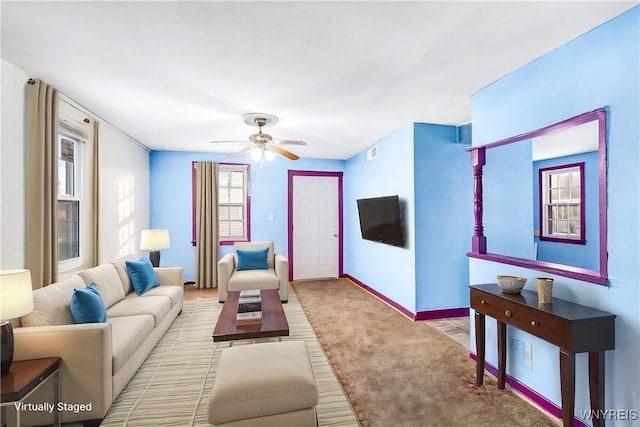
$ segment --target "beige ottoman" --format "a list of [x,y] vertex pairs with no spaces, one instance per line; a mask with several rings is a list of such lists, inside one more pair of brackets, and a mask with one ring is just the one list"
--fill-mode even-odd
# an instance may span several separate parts
[[238,427],[276,426],[280,427],[293,426],[297,427],[318,426],[315,407],[319,398],[318,391],[308,354],[306,344],[302,341],[283,341],[229,347],[222,352],[208,407],[208,422],[215,426]]

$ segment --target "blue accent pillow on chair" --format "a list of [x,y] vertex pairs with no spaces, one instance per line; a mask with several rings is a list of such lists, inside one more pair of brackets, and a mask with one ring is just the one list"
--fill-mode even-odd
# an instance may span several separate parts
[[159,281],[151,263],[147,258],[140,258],[140,261],[125,261],[126,268],[131,279],[134,290],[137,295],[142,295],[150,289],[159,285]]
[[104,323],[107,319],[107,312],[103,301],[96,287],[95,283],[91,282],[86,288],[75,288],[70,303],[70,310],[75,323],[77,324],[84,323]]
[[237,263],[237,270],[265,270],[269,269],[267,260],[269,247],[261,249],[238,249],[236,250],[238,262]]

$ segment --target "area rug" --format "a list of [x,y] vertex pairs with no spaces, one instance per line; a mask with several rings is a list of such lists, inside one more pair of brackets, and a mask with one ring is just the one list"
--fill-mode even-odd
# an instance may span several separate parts
[[475,363],[469,358],[467,350],[447,336],[422,322],[414,322],[361,288],[346,280],[338,280],[293,282],[292,285],[357,415],[362,426],[442,427],[483,426],[499,427],[530,426],[556,426],[553,420],[509,390],[498,390],[494,377],[485,375],[484,386],[475,386]]
[[[139,426],[209,426],[207,419],[207,407],[221,352],[228,347],[229,343],[213,343],[211,337],[214,325],[222,307],[215,299],[199,299],[195,301],[185,301],[183,311],[115,401],[101,425],[106,427]],[[320,399],[317,409],[319,426],[358,426],[357,419],[294,293],[290,291],[289,302],[284,306],[290,329],[290,335],[282,340],[303,340],[307,344],[314,374],[319,388]],[[233,345],[252,345],[251,341],[240,341]]]

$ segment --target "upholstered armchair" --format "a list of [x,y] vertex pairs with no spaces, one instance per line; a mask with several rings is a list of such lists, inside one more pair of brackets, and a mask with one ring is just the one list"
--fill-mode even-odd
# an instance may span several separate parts
[[218,296],[219,302],[225,302],[228,291],[238,291],[252,289],[277,289],[282,302],[288,302],[288,272],[289,268],[288,259],[283,255],[274,252],[274,244],[271,240],[261,242],[235,242],[234,251],[225,255],[219,260],[217,273],[218,281]]

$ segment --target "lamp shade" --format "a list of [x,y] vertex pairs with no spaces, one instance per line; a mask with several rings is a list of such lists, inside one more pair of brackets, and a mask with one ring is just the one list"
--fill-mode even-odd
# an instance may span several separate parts
[[270,161],[274,160],[275,156],[275,154],[270,150],[266,150],[264,151],[265,159],[268,161]]
[[10,269],[6,270],[0,270],[0,320],[6,320],[16,318],[27,314],[33,311],[33,298],[30,271],[25,269]]
[[142,230],[141,237],[140,245],[140,249],[145,250],[156,251],[161,249],[170,248],[170,243],[169,234],[167,229],[151,229],[147,230]]

